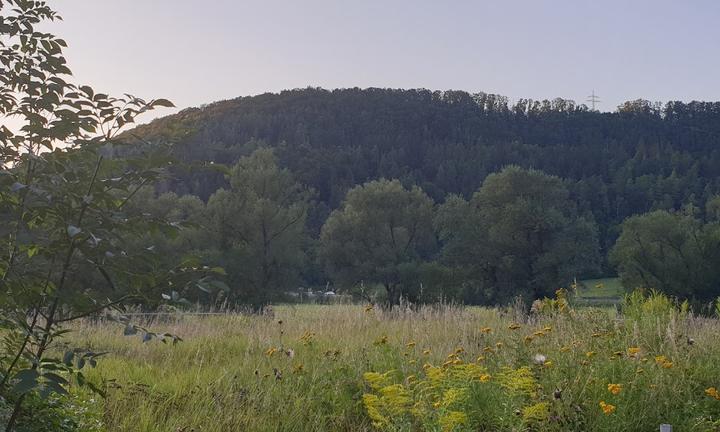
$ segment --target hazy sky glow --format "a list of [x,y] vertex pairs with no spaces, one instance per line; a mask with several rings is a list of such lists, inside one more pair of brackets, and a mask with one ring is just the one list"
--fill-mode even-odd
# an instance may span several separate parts
[[68,41],[67,59],[78,80],[115,95],[128,92],[147,98],[167,97],[182,108],[234,97],[307,86],[453,89],[499,93],[514,99],[525,97],[538,99],[561,97],[583,102],[594,88],[601,98],[600,110],[611,111],[623,100],[642,98],[653,100],[720,100],[718,44],[720,40],[720,1],[704,1],[509,1],[277,0],[248,1],[132,0],[97,1],[57,0],[51,2],[65,19],[49,29]]

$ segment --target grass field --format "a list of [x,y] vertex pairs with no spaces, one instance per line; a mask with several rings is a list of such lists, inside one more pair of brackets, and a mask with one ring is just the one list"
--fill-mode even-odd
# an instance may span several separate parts
[[720,431],[720,396],[711,389],[720,387],[720,321],[683,314],[662,296],[629,304],[623,317],[612,310],[587,308],[573,310],[550,303],[544,313],[529,315],[516,308],[507,310],[442,306],[389,313],[353,305],[277,307],[273,316],[178,316],[166,322],[151,324],[153,330],[169,331],[185,339],[176,346],[122,336],[122,329],[110,324],[82,324],[72,336],[74,344],[110,352],[88,376],[109,393],[91,407],[106,431],[364,431],[368,430],[603,431],[652,431],[662,423],[671,423],[677,431]]

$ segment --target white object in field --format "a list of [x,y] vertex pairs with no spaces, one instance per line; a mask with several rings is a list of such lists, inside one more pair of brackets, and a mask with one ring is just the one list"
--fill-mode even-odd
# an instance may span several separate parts
[[660,427],[660,432],[672,432],[672,425],[668,424],[661,424]]

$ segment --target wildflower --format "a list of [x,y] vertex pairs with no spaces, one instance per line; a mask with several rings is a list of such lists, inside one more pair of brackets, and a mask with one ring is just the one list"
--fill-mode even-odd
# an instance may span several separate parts
[[463,347],[459,347],[454,351],[455,352],[453,353],[457,355],[462,353],[466,351],[465,350]]
[[481,355],[479,355],[476,360],[476,362],[480,362],[484,360],[485,360],[485,356]]
[[272,347],[265,351],[265,355],[269,357],[271,357],[276,353],[278,352],[278,349],[274,347]]
[[564,346],[559,349],[561,353],[562,352],[567,352],[572,348],[569,346]]
[[411,341],[406,344],[406,347],[411,348],[415,347],[416,343],[417,342]]
[[694,345],[695,341],[693,338],[689,337],[687,339],[687,344],[690,345]]
[[524,341],[525,343],[529,343],[533,341],[534,337],[530,335],[526,336],[525,335]]
[[367,372],[363,374],[363,378],[368,385],[373,389],[378,390],[383,387],[389,384],[390,380],[387,373],[383,374],[375,372]]
[[637,368],[636,370],[636,374],[642,374],[644,373],[644,369],[640,368]]
[[484,327],[480,329],[481,333],[488,334],[492,332],[492,328],[488,327]]
[[543,366],[547,368],[549,368],[553,366],[553,362],[551,361],[547,361],[543,363]]
[[597,333],[593,333],[591,336],[595,338],[603,336],[602,335],[602,333],[601,333],[595,332]]
[[523,420],[526,422],[543,421],[547,419],[549,415],[549,404],[546,402],[542,402],[523,408],[522,413]]
[[620,393],[622,389],[622,385],[620,384],[615,384],[611,383],[607,385],[608,391],[612,393],[613,395],[617,395]]
[[375,345],[382,345],[387,344],[388,340],[388,336],[387,335],[383,335],[374,342]]
[[605,415],[609,415],[613,413],[616,409],[617,408],[613,405],[605,403],[605,401],[600,401],[599,404],[602,410]]
[[590,358],[594,356],[597,353],[593,351],[589,351],[585,353],[586,357]]
[[546,356],[543,355],[538,353],[533,358],[534,362],[537,364],[543,364],[547,361]]
[[713,398],[717,400],[720,400],[720,392],[714,387],[709,387],[709,388],[705,390],[705,394],[708,396]]
[[302,364],[298,364],[294,366],[293,369],[292,373],[295,374],[301,374],[304,370],[304,365]]
[[367,313],[371,312],[374,308],[374,305],[370,304],[368,304],[364,309],[365,312]]
[[307,346],[312,344],[315,334],[314,332],[306,331],[305,331],[301,337],[299,339],[303,344],[303,345]]
[[629,347],[627,350],[629,358],[630,357],[635,358],[639,355],[640,351],[640,348],[636,347]]
[[555,389],[553,393],[553,395],[554,399],[559,400],[562,398],[562,390],[560,389]]
[[423,355],[427,355],[431,354],[431,350],[429,349],[424,349],[422,353]]
[[545,336],[545,333],[542,331],[536,331],[532,334],[535,336],[540,337]]
[[479,378],[480,381],[482,382],[486,382],[490,380],[491,379],[491,375],[487,374],[482,374]]
[[503,346],[503,342],[496,342],[496,346],[497,348],[501,348]]
[[623,353],[622,351],[617,351],[613,352],[612,356],[615,357],[620,357],[624,354]]
[[284,351],[286,355],[287,356],[292,359],[295,355],[295,353],[293,349],[288,349]]
[[521,326],[521,325],[517,323],[512,323],[507,327],[511,330],[516,330],[522,327]]
[[490,347],[484,347],[483,351],[489,353],[490,353],[494,352],[492,348]]
[[656,364],[663,368],[668,369],[673,367],[673,362],[668,359],[665,356],[661,355],[655,357]]
[[546,333],[548,333],[552,331],[552,327],[548,326],[547,326],[543,328],[543,331]]
[[450,431],[455,430],[457,426],[463,425],[467,423],[468,419],[466,414],[462,412],[458,411],[450,411],[440,416],[439,423],[443,431]]

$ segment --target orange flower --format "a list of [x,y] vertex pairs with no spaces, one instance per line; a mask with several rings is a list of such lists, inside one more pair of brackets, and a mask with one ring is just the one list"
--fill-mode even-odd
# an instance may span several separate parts
[[613,395],[617,395],[620,393],[622,389],[622,385],[620,384],[615,384],[611,383],[607,385],[608,391],[612,393]]
[[600,401],[599,404],[602,410],[605,415],[609,415],[613,413],[616,409],[615,405],[605,403],[604,401]]
[[492,332],[492,328],[488,327],[484,327],[479,330],[483,333],[488,334]]

